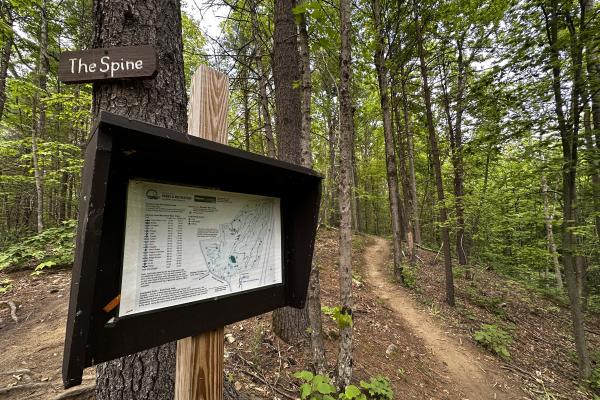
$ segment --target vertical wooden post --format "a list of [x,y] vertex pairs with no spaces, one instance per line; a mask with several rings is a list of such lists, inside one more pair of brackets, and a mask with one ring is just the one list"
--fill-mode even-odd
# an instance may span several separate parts
[[[223,400],[223,384],[224,327],[194,337],[190,337],[177,341],[177,347],[175,393],[175,400]],[[228,81],[227,76],[206,66],[201,65],[192,78],[191,89],[188,105],[188,134],[221,143],[227,144]]]

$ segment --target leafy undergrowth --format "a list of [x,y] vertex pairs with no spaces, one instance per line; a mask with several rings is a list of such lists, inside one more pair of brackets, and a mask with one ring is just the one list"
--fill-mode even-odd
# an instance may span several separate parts
[[75,243],[74,238],[77,222],[76,220],[69,220],[63,222],[60,227],[50,228],[45,230],[39,234],[31,236],[11,245],[0,253],[0,270],[7,269],[32,268],[35,273],[39,273],[48,268],[72,265],[74,248]]
[[[524,382],[523,389],[528,391],[532,398],[551,399],[597,399],[590,389],[578,379],[574,344],[572,336],[569,310],[562,301],[533,290],[520,283],[480,267],[472,267],[473,280],[465,279],[465,268],[455,267],[454,273],[456,297],[456,308],[449,307],[445,302],[445,282],[442,262],[434,252],[419,250],[420,265],[409,270],[412,293],[419,301],[435,311],[435,315],[461,334],[463,338],[476,342],[498,355],[503,362],[503,367],[521,376]],[[586,325],[590,349],[600,349],[600,317],[596,314],[587,315]]]

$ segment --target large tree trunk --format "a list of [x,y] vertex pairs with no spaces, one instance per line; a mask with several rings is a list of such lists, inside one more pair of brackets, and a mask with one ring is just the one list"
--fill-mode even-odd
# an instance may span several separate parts
[[0,55],[0,122],[2,119],[6,101],[6,82],[8,74],[8,69],[12,51],[14,34],[12,30],[13,26],[13,19],[12,10],[9,3],[7,3],[0,7],[0,18],[5,25],[6,23],[6,30],[4,30],[3,38],[3,44]]
[[[351,213],[352,183],[352,174],[353,118],[351,96],[351,78],[352,74],[351,63],[351,0],[340,0],[341,47],[340,52],[339,116],[340,120],[340,168],[339,191],[340,227],[340,244],[339,275],[341,302],[341,311],[346,314],[352,315],[352,238]],[[340,338],[340,349],[338,357],[338,384],[343,387],[350,383],[352,375],[352,325],[342,327]]]
[[[131,45],[150,44],[156,49],[159,61],[159,71],[154,79],[144,80],[115,81],[111,83],[95,83],[93,93],[93,112],[95,116],[103,110],[142,120],[181,132],[187,132],[186,97],[183,68],[180,5],[179,0],[132,0],[125,2],[110,0],[94,0],[95,28],[94,47],[107,47]],[[96,398],[100,400],[133,400],[137,399],[152,400],[172,399],[174,391],[175,353],[175,343],[171,343],[99,365],[97,372]]]
[[[301,145],[302,141],[301,93],[297,83],[300,81],[299,56],[296,25],[292,9],[294,5],[292,0],[275,0],[275,18],[273,57],[273,74],[275,86],[276,118],[276,129],[278,136],[279,159],[300,165],[302,161]],[[306,338],[309,325],[308,316],[308,308],[298,309],[290,307],[284,307],[274,311],[272,324],[274,333],[287,343],[295,343]]]
[[377,36],[374,59],[377,73],[380,97],[380,103],[382,111],[385,148],[388,190],[391,218],[393,250],[393,269],[395,278],[403,282],[402,259],[402,254],[401,217],[399,207],[400,200],[399,194],[397,168],[392,129],[389,95],[388,71],[385,62],[384,45],[385,35],[382,24],[381,6],[379,0],[373,0],[372,5],[373,19]]
[[438,140],[434,125],[431,101],[431,92],[428,80],[428,68],[426,63],[422,32],[420,24],[419,7],[418,9],[417,0],[413,0],[416,38],[419,55],[424,100],[425,104],[428,132],[431,156],[438,198],[442,241],[443,245],[446,285],[446,301],[449,305],[454,306],[455,302],[453,278],[451,253],[450,244],[449,229],[447,225],[447,212],[445,204],[445,200],[440,157],[438,145]]
[[558,20],[560,13],[558,1],[554,0],[548,9],[542,8],[545,18],[547,37],[550,50],[548,63],[552,72],[552,86],[555,103],[555,110],[562,144],[563,156],[562,174],[563,214],[562,249],[563,261],[572,317],[573,330],[578,358],[579,373],[583,379],[587,379],[591,373],[591,364],[585,331],[581,298],[582,288],[577,266],[575,250],[576,240],[573,230],[577,225],[576,200],[576,182],[579,118],[579,101],[581,78],[581,66],[578,50],[571,53],[574,69],[572,106],[571,111],[576,110],[569,126],[564,113],[564,103],[561,90],[562,80],[560,63],[558,38],[559,26]]

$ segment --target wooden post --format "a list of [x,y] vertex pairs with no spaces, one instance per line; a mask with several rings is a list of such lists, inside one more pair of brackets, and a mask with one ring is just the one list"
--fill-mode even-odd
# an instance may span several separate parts
[[[175,395],[175,400],[223,400],[223,384],[224,327],[192,337],[177,341]],[[191,90],[188,105],[188,134],[221,143],[227,144],[228,81],[227,76],[202,64],[192,77]]]

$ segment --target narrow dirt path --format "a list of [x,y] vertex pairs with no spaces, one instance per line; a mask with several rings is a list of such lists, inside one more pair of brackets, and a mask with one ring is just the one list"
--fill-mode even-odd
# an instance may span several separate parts
[[514,386],[510,379],[499,368],[483,358],[479,350],[469,343],[462,343],[446,331],[428,314],[423,312],[408,294],[405,289],[391,282],[391,278],[386,270],[386,261],[390,253],[389,243],[384,239],[372,236],[373,244],[367,247],[364,257],[368,281],[378,296],[403,319],[414,333],[421,338],[431,353],[447,367],[449,378],[453,385],[452,392],[459,393],[466,399],[473,400],[502,399],[521,399],[526,398]]

